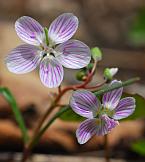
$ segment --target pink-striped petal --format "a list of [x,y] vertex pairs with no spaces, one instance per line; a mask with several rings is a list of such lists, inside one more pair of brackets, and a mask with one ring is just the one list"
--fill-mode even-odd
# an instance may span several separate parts
[[70,106],[72,107],[73,111],[82,116],[88,118],[92,118],[96,117],[98,109],[101,108],[101,105],[99,101],[94,94],[86,90],[79,90],[75,91],[72,95],[72,96],[70,100]]
[[80,125],[76,132],[76,136],[79,144],[85,144],[90,138],[96,134],[97,131],[96,127],[97,129],[96,123],[96,119],[88,119],[86,120],[80,124]]
[[36,47],[32,45],[24,44],[22,45],[21,45],[12,50],[8,56],[7,55],[5,62],[6,60],[6,63],[8,70],[14,73],[18,74],[22,74],[30,72],[36,68],[40,62],[41,58],[40,54],[40,50]]
[[15,29],[17,33],[18,36],[25,42],[29,44],[38,46],[43,43],[45,37],[44,36],[43,28],[37,21],[32,18],[27,16],[22,16],[24,17],[20,17],[16,22],[15,25]]
[[42,82],[46,87],[53,88],[58,87],[61,83],[63,79],[64,73],[62,65],[52,56],[51,58],[45,57],[40,64],[40,78]]
[[117,120],[122,119],[127,117],[133,113],[135,109],[135,99],[132,97],[127,97],[122,99],[121,99],[119,103],[115,109],[114,108],[115,113],[113,117],[113,118]]
[[99,118],[101,119],[96,119],[97,127],[97,131],[96,135],[98,135],[98,136],[107,134],[114,128],[118,125],[119,125],[119,122],[114,120],[114,119],[109,118],[107,115],[103,115]]
[[[119,88],[117,89],[116,89],[112,91],[108,92],[103,95],[103,100],[102,98],[103,105],[104,107],[110,109],[111,110],[115,109],[119,102],[122,94],[123,88]],[[120,81],[115,80],[113,81],[112,81],[111,85],[119,84],[122,82]]]
[[57,58],[62,65],[67,68],[75,69],[79,69],[84,67],[88,65],[91,59],[91,55],[90,50],[88,46],[82,42],[77,40],[70,40],[56,47],[56,52],[57,50],[58,54]]
[[51,23],[48,33],[49,37],[54,44],[57,44],[62,43],[68,40],[73,36],[76,31],[78,27],[78,18],[71,13],[65,13],[63,14],[58,17]]

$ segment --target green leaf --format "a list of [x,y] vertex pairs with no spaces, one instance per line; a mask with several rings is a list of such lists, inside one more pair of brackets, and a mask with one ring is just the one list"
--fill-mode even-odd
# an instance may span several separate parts
[[17,104],[15,99],[11,92],[9,91],[10,90],[4,87],[0,87],[0,95],[1,93],[10,105],[14,114],[16,120],[21,130],[23,137],[24,142],[26,143],[28,140],[27,128],[26,127],[22,116]]
[[71,107],[69,107],[69,109],[60,116],[60,120],[61,119],[65,121],[71,121],[76,122],[80,122],[85,120],[85,118],[77,114],[73,111]]
[[145,156],[145,140],[141,140],[134,142],[131,146],[132,150],[137,153],[143,156]]
[[133,94],[123,93],[123,98],[126,97],[134,97],[136,101],[136,106],[135,110],[133,114],[124,120],[132,120],[140,118],[145,118],[145,100],[141,95],[137,94],[131,95]]

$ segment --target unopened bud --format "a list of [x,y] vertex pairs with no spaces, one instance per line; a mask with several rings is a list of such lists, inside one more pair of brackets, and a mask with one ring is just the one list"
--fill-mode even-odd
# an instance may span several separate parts
[[102,59],[102,54],[101,50],[97,47],[95,47],[91,49],[91,53],[94,60],[101,61]]
[[106,68],[104,71],[104,75],[107,80],[112,80],[114,76],[118,71],[118,68]]

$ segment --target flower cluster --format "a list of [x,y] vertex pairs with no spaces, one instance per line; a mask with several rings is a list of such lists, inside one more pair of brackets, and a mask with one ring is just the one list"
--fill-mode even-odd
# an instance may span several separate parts
[[[9,70],[10,71],[17,74],[22,74],[30,72],[40,65],[40,71],[39,69],[40,78],[42,82],[46,87],[53,88],[60,86],[63,79],[64,73],[63,66],[67,68],[75,69],[79,69],[87,66],[92,64],[91,69],[90,75],[83,73],[80,78],[80,72],[79,77],[81,81],[84,76],[89,78],[83,80],[85,84],[88,84],[91,80],[96,68],[97,61],[101,61],[102,57],[101,51],[97,47],[92,50],[92,56],[94,63],[89,64],[91,60],[91,54],[90,50],[88,46],[82,42],[77,40],[70,40],[76,31],[78,27],[78,21],[77,17],[70,13],[66,13],[61,15],[53,21],[48,29],[41,26],[37,21],[30,17],[24,16],[18,19],[15,24],[15,27],[17,34],[25,43],[17,47],[10,52],[6,59],[6,64]],[[118,120],[122,119],[127,117],[133,113],[135,108],[135,99],[131,97],[128,97],[121,99],[123,88],[119,88],[109,92],[105,93],[102,98],[102,104],[93,93],[86,90],[78,90],[73,93],[70,101],[70,105],[75,112],[80,115],[87,118],[84,122],[82,122],[76,132],[76,135],[79,143],[82,144],[86,143],[92,136],[97,135],[104,135],[111,131],[115,127],[119,124]],[[117,72],[119,68],[107,68],[104,72],[104,76],[107,82],[108,81],[112,80],[114,76]],[[122,82],[115,80],[111,82],[111,86]],[[53,101],[59,102],[61,97],[61,93],[59,93],[56,100]],[[76,90],[77,88],[72,87],[64,89],[63,93],[70,89]],[[52,107],[57,105],[57,103],[53,103]],[[85,87],[80,87],[85,89]]]
[[[135,109],[135,99],[132,97],[128,97],[121,99],[123,88],[121,88],[108,92],[104,94],[102,100],[102,104],[93,93],[86,90],[78,90],[74,92],[71,98],[70,103],[71,108],[72,107],[73,111],[82,116],[88,118],[83,122],[82,122],[76,132],[76,135],[79,143],[82,144],[86,143],[92,136],[97,135],[104,135],[111,131],[111,130],[119,124],[118,120],[122,119],[127,117],[133,113]],[[115,80],[111,82],[111,85],[114,85],[120,83],[120,81]]]
[[33,70],[40,64],[40,79],[44,85],[50,88],[58,87],[61,83],[63,79],[64,73],[63,66],[67,68],[75,69],[79,69],[87,66],[90,61],[91,57],[90,50],[88,46],[82,42],[77,40],[68,40],[73,36],[76,31],[78,27],[78,18],[70,13],[66,13],[61,15],[52,22],[48,30],[40,25],[37,21],[30,17],[24,16],[18,19],[15,24],[15,29],[19,37],[27,44],[23,44],[17,47],[10,52],[6,59],[6,64],[9,70],[10,71],[17,74],[23,74],[29,72]]

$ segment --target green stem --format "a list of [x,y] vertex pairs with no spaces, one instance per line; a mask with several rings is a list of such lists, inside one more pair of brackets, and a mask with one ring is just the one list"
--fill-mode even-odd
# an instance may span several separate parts
[[48,31],[49,30],[45,27],[44,29],[46,41],[47,47],[49,44]]
[[140,78],[138,77],[134,78],[128,80],[121,83],[115,84],[116,85],[108,86],[108,85],[101,89],[102,90],[94,91],[94,93],[97,97],[98,96],[99,96],[105,93],[116,89],[130,85],[140,80]]
[[61,107],[60,111],[57,112],[49,121],[40,131],[35,137],[30,145],[30,148],[32,148],[36,145],[43,134],[50,126],[53,122],[65,112],[66,112],[71,108],[68,106],[66,106],[62,108]]

